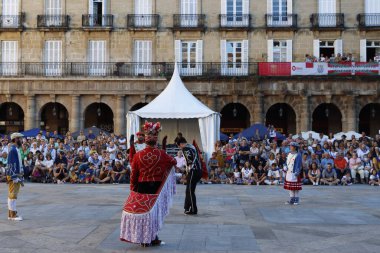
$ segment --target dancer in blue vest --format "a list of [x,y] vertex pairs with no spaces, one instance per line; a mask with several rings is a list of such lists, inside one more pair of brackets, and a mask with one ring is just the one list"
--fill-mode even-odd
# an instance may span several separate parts
[[299,144],[296,142],[292,142],[290,145],[290,151],[287,157],[286,164],[284,167],[286,174],[285,180],[284,189],[289,190],[290,196],[290,200],[286,202],[286,204],[295,205],[299,205],[299,191],[302,190],[301,178],[302,162],[302,153],[298,152]]
[[8,220],[17,221],[21,221],[24,219],[17,214],[16,202],[20,188],[23,184],[23,176],[24,172],[20,153],[19,148],[21,147],[23,134],[18,133],[13,133],[11,136],[11,145],[10,150],[8,155],[7,170],[6,170],[8,189]]

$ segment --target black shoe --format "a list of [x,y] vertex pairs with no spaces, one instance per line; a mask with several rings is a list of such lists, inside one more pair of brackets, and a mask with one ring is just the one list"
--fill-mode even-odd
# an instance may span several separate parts
[[185,211],[184,214],[187,215],[197,215],[197,212],[187,211]]
[[140,246],[146,248],[144,247],[149,247],[152,245],[149,243],[141,243]]

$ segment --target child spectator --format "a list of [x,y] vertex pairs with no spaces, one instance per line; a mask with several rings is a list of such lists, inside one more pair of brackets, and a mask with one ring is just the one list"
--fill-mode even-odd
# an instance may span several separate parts
[[351,174],[348,170],[344,176],[343,176],[341,180],[341,184],[345,186],[350,185],[352,185],[352,181]]
[[70,182],[71,184],[75,184],[78,183],[78,176],[73,169],[71,172],[70,170]]
[[280,181],[280,173],[279,168],[278,168],[276,163],[272,163],[268,170],[267,177],[264,181],[265,184],[270,185],[278,185]]
[[0,164],[0,182],[6,182],[5,167],[1,161]]
[[175,173],[176,179],[176,183],[179,184],[182,177],[182,173],[180,168],[178,167],[176,167]]
[[86,177],[85,171],[83,170],[81,170],[79,175],[78,178],[78,182],[81,183],[85,183]]
[[220,182],[220,181],[217,175],[216,174],[214,169],[211,169],[209,174],[209,178],[208,183],[211,184],[219,184]]
[[266,178],[266,172],[262,165],[260,164],[254,172],[254,181],[256,184],[257,185],[264,184],[264,182]]
[[221,184],[226,184],[228,182],[228,178],[224,171],[221,171],[220,175],[219,176],[219,180]]
[[91,163],[89,167],[86,171],[85,173],[86,177],[85,178],[85,182],[86,184],[90,184],[94,182],[95,166],[95,165]]
[[249,162],[245,162],[244,165],[244,166],[241,171],[243,184],[247,185],[251,185],[253,181],[253,171],[251,167]]
[[235,168],[234,173],[233,183],[239,185],[243,184],[242,183],[241,173],[238,168]]
[[375,186],[375,185],[379,186],[380,185],[379,180],[379,176],[377,172],[378,171],[374,169],[373,168],[372,173],[369,178],[369,183],[371,186]]

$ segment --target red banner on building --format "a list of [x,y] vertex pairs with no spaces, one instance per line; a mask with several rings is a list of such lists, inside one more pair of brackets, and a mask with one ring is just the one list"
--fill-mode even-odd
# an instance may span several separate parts
[[262,76],[290,76],[291,74],[291,63],[287,62],[283,63],[285,62],[278,63],[280,62],[275,62],[277,63],[259,63],[259,75]]

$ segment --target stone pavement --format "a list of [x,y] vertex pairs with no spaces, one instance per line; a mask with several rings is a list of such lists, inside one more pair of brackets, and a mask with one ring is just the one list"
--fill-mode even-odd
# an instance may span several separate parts
[[252,252],[358,252],[378,252],[380,248],[380,214],[379,187],[357,185],[348,187],[307,186],[301,193],[301,206],[289,206],[283,205],[288,195],[281,187],[269,186],[201,185],[197,188],[199,212],[199,216],[183,216],[184,186],[179,185],[172,209],[160,234],[160,238],[166,242],[165,246],[154,248],[140,248],[139,246],[123,243],[118,240],[121,209],[127,195],[129,185],[56,185],[28,184],[22,189],[18,203],[20,212],[25,218],[24,222],[14,223],[7,220],[6,199],[6,184],[0,184],[0,253],[13,252],[129,252],[235,252],[239,253]]

